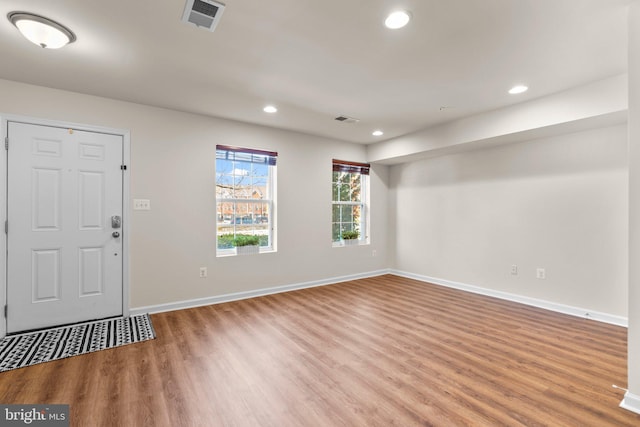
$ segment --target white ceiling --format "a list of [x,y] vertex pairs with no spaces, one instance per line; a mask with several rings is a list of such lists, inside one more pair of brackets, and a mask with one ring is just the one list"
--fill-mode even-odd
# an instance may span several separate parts
[[[217,29],[212,33],[180,22],[186,0],[3,0],[0,4],[0,15],[17,9],[44,15],[73,29],[79,40],[58,51],[42,49],[25,40],[6,18],[0,19],[0,78],[185,111],[277,127],[359,143],[370,143],[406,134],[439,123],[528,100],[579,85],[626,72],[627,5],[633,0],[273,0],[226,0],[226,8]],[[399,7],[412,11],[413,19],[403,30],[389,30],[382,25],[386,14]],[[507,90],[516,83],[526,83],[531,90],[519,96],[507,95]],[[332,120],[340,114],[362,119],[358,124],[345,124]],[[272,116],[261,111],[269,103],[278,106],[279,112]],[[371,132],[378,128],[385,130],[384,137],[372,137]]]

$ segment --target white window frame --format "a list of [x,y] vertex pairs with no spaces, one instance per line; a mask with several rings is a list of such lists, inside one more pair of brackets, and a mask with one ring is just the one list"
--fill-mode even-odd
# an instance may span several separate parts
[[[236,235],[236,225],[244,225],[236,223],[236,215],[235,215],[237,204],[250,203],[263,203],[267,205],[269,215],[267,216],[268,220],[267,228],[268,232],[268,246],[259,246],[259,253],[276,252],[275,237],[275,231],[276,205],[275,201],[276,193],[275,188],[276,178],[276,165],[267,165],[268,173],[266,187],[266,198],[261,199],[241,198],[225,198],[216,196],[216,256],[235,256],[237,253],[235,248],[224,248],[220,249],[218,246],[218,227],[224,224],[221,220],[218,214],[217,208],[220,203],[231,203],[234,207],[233,224],[233,234]],[[223,160],[218,158],[218,151],[235,151],[245,153],[259,153],[263,151],[259,150],[222,146],[220,145],[216,147],[216,160]],[[263,152],[270,153],[272,157],[277,157],[277,153]],[[217,185],[217,170],[216,172],[216,186]],[[268,155],[266,154],[257,154],[260,155]]]
[[[370,180],[369,173],[364,173],[353,171],[349,173],[359,173],[361,182],[360,185],[360,202],[348,201],[337,201],[332,199],[332,234],[333,236],[333,207],[338,205],[343,206],[359,206],[361,214],[359,224],[360,235],[354,244],[361,245],[366,245],[370,244],[370,240],[369,236],[370,232],[369,225],[370,221],[369,216],[369,197],[370,199],[369,184]],[[371,165],[360,163],[348,162],[334,159],[332,163],[332,172],[334,172],[333,167],[337,164],[346,164],[357,165],[358,168],[365,168],[369,169]],[[332,236],[332,246],[335,247],[342,247],[348,245],[344,239],[334,240]],[[333,187],[334,183],[332,174],[331,185],[333,194]]]

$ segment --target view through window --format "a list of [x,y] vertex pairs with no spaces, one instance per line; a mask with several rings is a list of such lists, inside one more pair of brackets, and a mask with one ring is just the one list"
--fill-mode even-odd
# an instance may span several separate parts
[[266,151],[217,145],[216,150],[216,193],[217,215],[217,249],[219,254],[233,254],[236,247],[242,245],[247,238],[256,240],[261,250],[273,250],[273,231],[274,191],[273,187],[277,153]]
[[368,191],[369,164],[350,162],[333,159],[332,190],[332,239],[334,244],[345,244],[366,242],[368,238],[367,233],[367,227],[368,207],[367,203]]

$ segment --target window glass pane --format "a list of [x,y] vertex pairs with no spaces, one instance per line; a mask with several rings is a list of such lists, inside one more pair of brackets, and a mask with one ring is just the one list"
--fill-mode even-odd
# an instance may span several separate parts
[[232,174],[232,162],[224,160],[217,159],[216,162],[216,171],[217,175],[221,175],[225,174],[228,175]]
[[271,208],[273,205],[271,184],[272,180],[271,176],[275,168],[275,156],[261,156],[255,153],[218,149],[216,153],[216,186],[217,210],[216,214],[217,232],[217,247],[221,250],[234,250],[234,238],[240,235],[250,235],[259,236],[260,246],[273,247],[272,237],[273,229]]
[[269,202],[219,202],[217,205],[217,221],[218,249],[229,249],[233,248],[233,238],[240,234],[260,236],[260,246],[271,246],[270,237],[270,215]]
[[217,203],[217,219],[219,223],[230,224],[235,212],[234,211],[234,203],[227,203],[223,202],[221,203]]
[[343,223],[341,228],[343,232],[348,231],[353,231],[357,229],[353,223]]
[[268,189],[266,184],[266,180],[265,179],[264,183],[260,182],[254,182],[254,184],[251,189],[251,198],[253,199],[257,199],[261,200],[269,198],[268,197],[268,192],[267,194]]
[[239,225],[246,224],[250,222],[249,209],[249,203],[235,203],[235,216],[233,220],[233,224]]
[[217,173],[216,176],[216,183],[220,185],[232,186],[233,182],[233,178],[232,175],[221,173]]
[[344,206],[341,206],[340,222],[344,223],[348,223],[353,222],[353,214],[352,207],[343,205]]
[[342,173],[339,180],[338,201],[351,201],[350,186],[351,174],[346,173]]
[[220,160],[216,160],[216,198],[232,198],[233,196],[234,181],[232,173],[232,168],[229,162]]
[[231,232],[219,232],[217,238],[217,248],[220,249],[232,249],[234,246],[233,242],[234,240],[234,234]]
[[332,238],[335,243],[343,240],[342,233],[346,231],[354,231],[358,232],[360,240],[366,240],[367,224],[368,219],[364,217],[365,213],[366,193],[366,180],[367,176],[358,172],[332,171]]
[[234,164],[233,174],[237,176],[250,176],[251,174],[252,167],[252,163],[247,162],[235,161]]
[[232,185],[216,183],[216,198],[219,199],[223,199],[232,198],[234,193],[233,187]]
[[[234,217],[234,203],[217,203],[217,223],[218,249],[229,249],[232,247],[232,243],[234,228],[232,221]],[[225,235],[231,235],[231,238],[219,238]]]
[[340,205],[335,205],[335,203],[332,207],[332,221],[333,223],[340,222]]
[[341,225],[338,223],[334,223],[332,226],[332,239],[333,241],[337,241],[341,239]]
[[353,206],[351,210],[352,214],[353,222],[357,224],[359,224],[361,220],[361,205],[355,205],[357,206]]
[[253,224],[267,224],[268,226],[269,220],[269,207],[268,203],[254,203],[252,211],[253,219]]
[[258,177],[264,177],[266,182],[266,177],[268,177],[269,171],[269,166],[260,164],[252,164],[253,168],[252,175],[257,178]]
[[352,177],[350,183],[350,187],[351,201],[358,202],[361,200],[361,181],[362,175],[358,174],[352,174]]

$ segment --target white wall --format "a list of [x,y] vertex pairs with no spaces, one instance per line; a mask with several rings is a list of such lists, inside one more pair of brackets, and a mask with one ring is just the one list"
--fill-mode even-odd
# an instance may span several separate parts
[[[68,92],[0,80],[0,113],[13,114],[131,130],[131,198],[150,198],[152,211],[132,211],[131,258],[131,307],[140,307],[322,280],[388,268],[387,213],[387,166],[374,166],[371,178],[371,246],[331,248],[331,158],[355,161],[366,161],[366,151],[364,146],[290,132]],[[215,149],[216,143],[278,151],[277,184],[278,252],[256,256],[215,258]],[[208,267],[210,277],[201,280],[198,276],[200,266]],[[377,257],[371,256],[375,248]]]
[[629,221],[629,317],[628,340],[628,390],[623,401],[622,406],[640,414],[640,264],[638,260],[640,256],[640,1],[635,1],[629,7],[629,40],[628,44],[629,60],[629,130],[628,134],[629,150]]
[[[581,308],[622,317],[627,316],[627,256],[628,184],[626,126],[615,126],[417,161],[392,167],[390,175],[390,199],[396,208],[392,216],[395,237],[394,266],[397,270]],[[546,281],[535,278],[536,267],[546,267]],[[519,274],[513,277],[509,271],[512,264],[518,264]]]
[[398,164],[423,158],[509,143],[518,142],[572,132],[626,123],[626,117],[628,104],[627,93],[627,75],[620,75],[589,83],[547,96],[519,102],[513,105],[448,122],[422,130],[368,146],[369,161],[389,164]]
[[[345,276],[390,268],[625,317],[627,313],[627,199],[626,126],[616,126],[421,160],[391,167],[374,165],[372,173],[371,246],[332,248],[330,240],[330,182],[332,158],[365,162],[367,153],[363,146],[274,129],[0,80],[0,112],[131,130],[131,197],[152,199],[152,211],[132,211],[131,260],[131,307],[141,307]],[[215,258],[215,227],[214,156],[216,143],[278,150],[278,253],[249,257]],[[535,267],[546,267],[547,280],[535,280]],[[208,279],[198,279],[199,266],[209,267]],[[509,275],[511,263],[519,265],[519,276]]]

